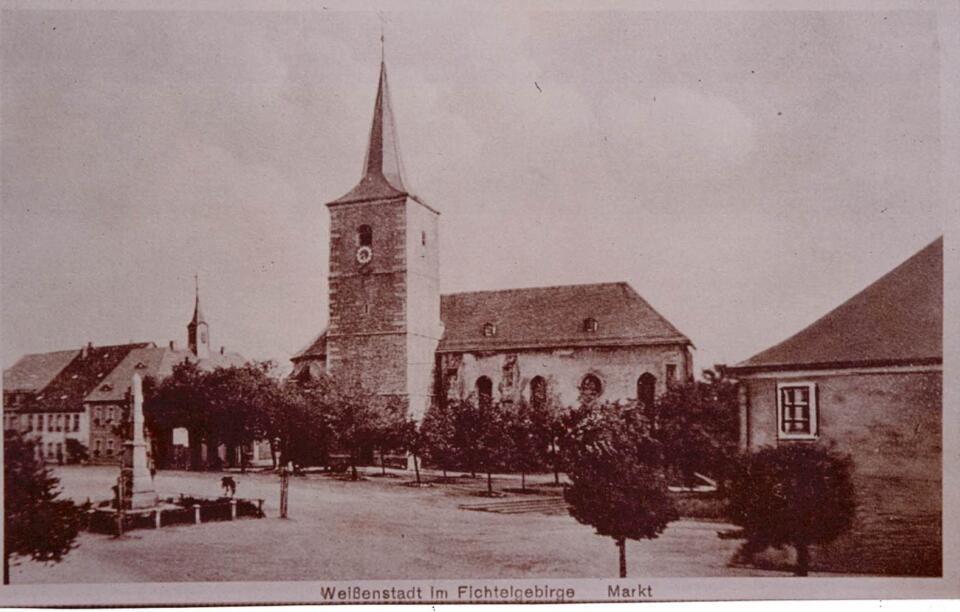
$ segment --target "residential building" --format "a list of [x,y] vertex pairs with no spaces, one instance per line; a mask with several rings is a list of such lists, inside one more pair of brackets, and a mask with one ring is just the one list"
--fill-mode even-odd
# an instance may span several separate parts
[[852,457],[858,502],[857,518],[852,532],[830,545],[818,547],[813,554],[812,569],[846,572],[936,576],[942,573],[942,423],[943,242],[942,237],[832,311],[792,337],[728,369],[741,383],[741,447],[746,450],[791,444],[814,444],[832,447]]
[[152,345],[147,342],[108,346],[95,346],[90,342],[41,389],[36,392],[32,399],[19,407],[21,423],[26,418],[26,429],[37,443],[40,451],[48,461],[67,462],[77,459],[82,450],[89,447],[90,419],[85,409],[84,398],[111,373],[114,369],[131,351]]

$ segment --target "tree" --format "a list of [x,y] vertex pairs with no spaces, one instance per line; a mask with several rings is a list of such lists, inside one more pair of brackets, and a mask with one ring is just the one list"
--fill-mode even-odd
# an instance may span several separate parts
[[335,436],[337,447],[349,453],[352,480],[360,480],[357,468],[363,454],[375,447],[382,431],[382,425],[386,408],[385,402],[376,396],[366,391],[357,380],[335,380],[328,377],[323,393],[318,396],[324,408],[330,416],[330,426]]
[[145,414],[149,430],[158,432],[183,427],[189,431],[191,451],[191,469],[200,469],[202,441],[213,451],[223,444],[228,450],[228,463],[234,464],[235,450],[270,435],[276,415],[274,408],[279,396],[278,382],[271,374],[273,367],[272,362],[254,362],[206,371],[193,362],[185,361],[174,367],[173,372],[152,391],[146,392]]
[[654,421],[654,436],[663,443],[665,456],[669,459],[670,469],[677,474],[685,485],[692,486],[696,481],[696,473],[708,474],[716,478],[723,486],[738,450],[739,423],[739,413],[736,383],[713,370],[704,370],[704,380],[672,385],[655,402],[648,414]]
[[624,408],[617,404],[599,404],[592,402],[575,410],[569,422],[575,426],[568,434],[564,445],[568,476],[573,484],[564,491],[564,497],[570,506],[569,512],[580,523],[593,526],[597,534],[613,538],[619,550],[620,578],[626,577],[626,539],[653,539],[659,536],[670,522],[677,519],[677,512],[668,494],[662,445],[651,436],[651,423],[636,408]]
[[275,455],[279,455],[280,464],[285,465],[291,462],[296,466],[327,463],[330,448],[334,438],[330,423],[330,415],[323,398],[329,382],[325,379],[304,384],[300,384],[289,381],[277,385],[273,390],[273,398],[268,402],[263,425],[264,435],[270,442]]
[[75,541],[81,526],[82,509],[69,500],[59,498],[59,480],[53,476],[37,453],[33,444],[14,431],[6,431],[4,437],[4,584],[9,584],[9,567],[17,556],[27,556],[35,560],[45,562],[59,562],[76,545]]
[[455,450],[455,456],[459,465],[469,471],[475,479],[478,470],[482,465],[483,460],[482,437],[481,404],[470,398],[457,401],[450,402],[453,418],[453,432],[452,445]]
[[407,416],[398,423],[398,431],[396,435],[402,449],[409,453],[412,458],[416,481],[415,481],[418,486],[422,484],[419,464],[419,459],[424,449],[425,439],[422,429],[414,419]]
[[201,466],[201,441],[209,440],[213,427],[208,390],[204,384],[206,373],[198,367],[196,363],[185,360],[174,367],[172,373],[158,385],[152,393],[147,394],[144,406],[145,418],[151,430],[160,431],[182,427],[188,430],[191,454],[190,461],[192,470],[199,470]]
[[492,473],[495,469],[504,467],[509,460],[509,454],[511,450],[511,442],[509,428],[511,403],[499,402],[478,402],[478,408],[471,416],[477,420],[471,425],[476,436],[473,448],[477,463],[487,475],[487,495],[493,495],[492,480]]
[[730,521],[741,527],[750,550],[786,545],[793,546],[798,555],[794,575],[806,577],[809,567],[809,546],[828,543],[850,529],[854,520],[856,505],[851,475],[852,463],[850,457],[820,445],[800,443],[765,448],[745,457],[736,465],[727,494],[728,502],[727,511]]
[[[227,449],[228,464],[234,464],[237,449],[250,444],[256,439],[261,439],[267,435],[266,417],[269,413],[270,404],[276,400],[277,381],[269,375],[274,365],[269,362],[249,362],[241,366],[214,369],[203,377],[202,381],[210,423],[208,444],[214,448],[223,443]],[[246,467],[242,456],[241,467]]]
[[65,448],[67,456],[67,461],[70,463],[85,463],[89,458],[88,448],[83,443],[76,439],[72,438],[67,438],[65,441]]
[[401,450],[407,450],[405,447],[410,433],[407,429],[408,425],[407,411],[405,402],[396,397],[390,397],[384,403],[376,424],[375,441],[381,465],[382,474],[386,475],[385,453]]
[[431,405],[428,409],[419,430],[421,451],[424,459],[432,465],[441,469],[445,479],[449,469],[453,469],[456,465],[457,455],[456,434],[456,418],[454,402],[440,400]]
[[507,420],[507,431],[510,441],[510,451],[509,455],[511,468],[521,472],[521,490],[525,490],[526,474],[544,467],[547,461],[553,433],[551,427],[549,414],[542,403],[531,403],[521,399],[516,409],[504,415]]

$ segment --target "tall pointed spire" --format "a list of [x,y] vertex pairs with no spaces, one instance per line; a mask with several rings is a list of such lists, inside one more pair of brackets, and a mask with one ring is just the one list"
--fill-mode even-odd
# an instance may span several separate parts
[[206,322],[200,306],[199,293],[199,286],[198,275],[195,274],[195,308],[191,324],[195,325]]
[[384,199],[393,199],[407,195],[401,173],[401,165],[395,125],[389,95],[383,47],[383,36],[381,32],[381,60],[379,80],[369,140],[361,180],[349,193],[331,203],[335,204],[340,203]]

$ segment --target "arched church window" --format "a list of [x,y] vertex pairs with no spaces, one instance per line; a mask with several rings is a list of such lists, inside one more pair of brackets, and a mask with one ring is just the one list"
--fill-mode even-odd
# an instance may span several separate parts
[[485,376],[482,376],[477,379],[476,386],[478,399],[478,403],[481,408],[488,408],[492,405],[493,391],[493,387],[491,379]]
[[361,225],[357,231],[357,240],[358,246],[372,246],[373,231],[370,225]]
[[533,407],[541,407],[546,404],[547,396],[547,384],[545,379],[540,376],[535,376],[530,383],[530,402]]
[[647,372],[639,377],[637,381],[637,396],[638,402],[647,408],[651,408],[653,405],[655,394],[656,379],[651,373]]
[[587,374],[582,380],[580,386],[580,393],[581,399],[584,403],[588,403],[598,398],[602,393],[602,384],[599,378],[595,375],[591,374]]

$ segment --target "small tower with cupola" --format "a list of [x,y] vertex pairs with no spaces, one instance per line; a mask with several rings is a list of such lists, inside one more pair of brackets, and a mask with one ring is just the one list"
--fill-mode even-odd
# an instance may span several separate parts
[[199,359],[205,359],[209,357],[210,353],[210,347],[209,326],[202,312],[199,297],[199,288],[198,277],[195,276],[195,307],[192,319],[187,327],[188,331],[188,346],[190,351]]

